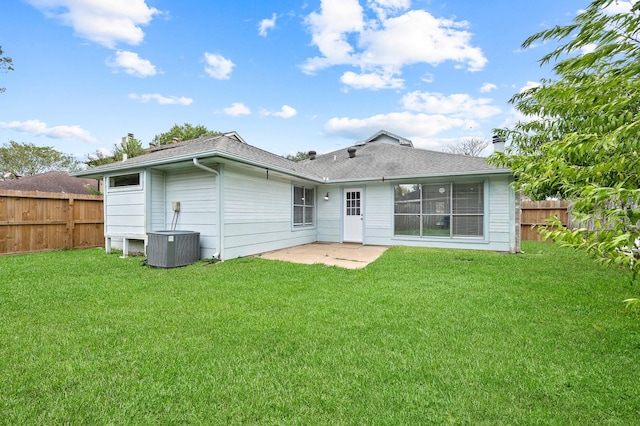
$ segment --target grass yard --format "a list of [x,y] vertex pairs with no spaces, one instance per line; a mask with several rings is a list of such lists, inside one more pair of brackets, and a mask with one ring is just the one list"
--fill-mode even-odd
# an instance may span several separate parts
[[300,265],[246,257],[208,266],[197,265],[169,270],[140,267],[140,258],[121,259],[97,249],[0,257],[0,424],[329,424],[333,425],[470,424],[595,424],[626,425],[640,422],[640,312],[625,308],[621,300],[639,295],[639,286],[630,287],[628,275],[604,268],[576,252],[545,244],[524,243],[525,255],[509,255],[479,252],[393,248],[362,271],[317,265]]

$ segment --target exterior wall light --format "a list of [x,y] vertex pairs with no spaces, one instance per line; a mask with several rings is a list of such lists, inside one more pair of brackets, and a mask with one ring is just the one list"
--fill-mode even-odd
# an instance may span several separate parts
[[325,201],[328,201],[329,199],[329,192],[327,192],[324,198]]

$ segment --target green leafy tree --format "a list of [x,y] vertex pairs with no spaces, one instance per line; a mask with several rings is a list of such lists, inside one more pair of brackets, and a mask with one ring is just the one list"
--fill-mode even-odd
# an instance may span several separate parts
[[[1,45],[0,47],[0,71],[6,71],[4,72],[12,71],[14,70],[13,65],[12,59],[9,57],[2,56],[3,52]],[[0,87],[0,93],[4,92],[6,89],[2,87]]]
[[201,125],[192,126],[191,124],[187,123],[180,126],[176,124],[167,132],[156,135],[150,144],[155,146],[173,143],[176,139],[180,141],[193,139],[205,136],[214,136],[220,134],[220,132],[208,130],[205,126]]
[[288,154],[283,157],[286,158],[286,159],[297,162],[305,160],[309,158],[310,157],[308,152],[305,152],[299,151],[295,154]]
[[92,154],[86,154],[86,160],[84,163],[89,167],[94,167],[115,162],[116,161],[114,157],[99,150],[97,150]]
[[34,175],[51,171],[63,171],[70,172],[82,169],[82,163],[70,155],[65,154],[51,147],[40,147],[30,143],[20,143],[13,141],[3,144],[0,148],[0,176],[7,178],[11,178]]
[[[534,199],[557,197],[572,200],[572,214],[586,226],[580,229],[548,228],[542,234],[563,245],[578,248],[607,264],[622,266],[631,270],[635,279],[640,269],[640,48],[640,1],[632,0],[628,11],[620,12],[619,3],[614,0],[596,0],[577,15],[572,24],[548,29],[530,37],[523,44],[523,48],[552,40],[559,41],[557,47],[541,59],[541,63],[554,62],[555,78],[542,80],[540,86],[515,95],[511,100],[517,110],[529,118],[510,129],[498,129],[497,133],[507,141],[507,149],[490,157],[490,161],[497,165],[510,167],[515,175],[515,189]],[[559,226],[559,221],[551,221],[551,225]]]
[[141,155],[146,154],[147,150],[143,147],[141,141],[133,137],[133,135],[130,135],[123,139],[123,141],[119,146],[118,144],[114,145],[114,154],[113,156],[115,161],[122,161],[126,153],[127,158],[132,158]]
[[127,158],[131,158],[148,153],[146,149],[142,147],[141,141],[135,138],[131,134],[124,138],[121,144],[115,144],[114,147],[113,154],[109,155],[97,149],[94,154],[86,154],[87,159],[84,163],[89,167],[94,167],[123,160],[125,153]]

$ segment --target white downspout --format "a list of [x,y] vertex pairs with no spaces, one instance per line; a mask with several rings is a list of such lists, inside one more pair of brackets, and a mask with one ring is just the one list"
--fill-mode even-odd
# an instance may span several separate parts
[[223,231],[224,227],[222,221],[223,217],[222,208],[222,201],[221,197],[222,195],[220,173],[216,170],[201,164],[196,157],[192,159],[194,166],[211,173],[215,174],[217,178],[216,186],[217,190],[217,194],[216,196],[217,200],[218,222],[218,252],[212,256],[222,261],[223,245]]

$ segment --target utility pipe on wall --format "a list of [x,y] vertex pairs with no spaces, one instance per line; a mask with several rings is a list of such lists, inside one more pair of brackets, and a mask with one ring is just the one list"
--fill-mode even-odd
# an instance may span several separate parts
[[219,239],[218,244],[218,253],[213,254],[213,257],[223,260],[223,229],[224,229],[222,221],[223,217],[222,210],[222,201],[221,194],[222,196],[220,173],[216,170],[201,164],[197,158],[193,158],[193,163],[196,167],[211,173],[214,173],[218,179],[216,185],[217,191],[217,195],[218,225],[218,235]]

